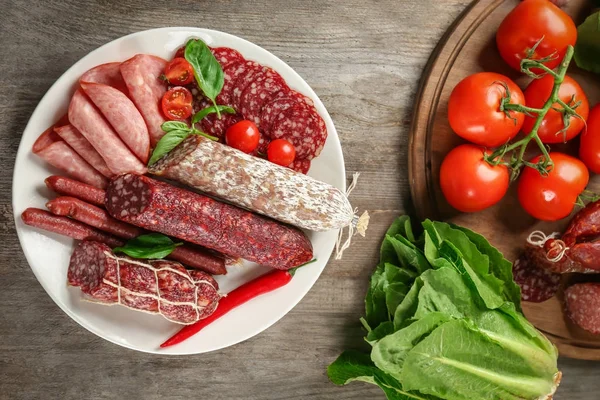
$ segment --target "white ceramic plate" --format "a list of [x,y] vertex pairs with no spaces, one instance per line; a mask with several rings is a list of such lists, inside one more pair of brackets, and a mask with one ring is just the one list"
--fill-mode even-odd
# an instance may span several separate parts
[[[345,190],[345,171],[340,142],[332,121],[324,106],[312,89],[293,69],[271,53],[241,38],[213,30],[180,27],[155,29],[136,33],[115,40],[93,51],[69,68],[54,84],[39,103],[24,131],[16,159],[13,181],[13,206],[18,237],[31,269],[45,290],[61,309],[82,326],[97,335],[116,344],[139,351],[166,354],[196,354],[224,348],[253,337],[276,322],[294,307],[308,292],[323,270],[334,248],[337,231],[321,232],[307,232],[313,245],[316,262],[299,270],[290,284],[282,288],[254,299],[229,313],[204,329],[194,337],[178,345],[160,350],[159,345],[181,327],[169,322],[158,315],[150,315],[117,306],[109,307],[82,301],[80,290],[66,286],[67,268],[74,241],[68,238],[31,228],[23,224],[19,215],[28,207],[44,208],[46,200],[55,196],[45,188],[44,178],[57,172],[31,153],[31,148],[38,135],[65,113],[79,77],[87,70],[99,64],[116,61],[123,61],[138,53],[150,53],[167,59],[191,37],[199,37],[211,46],[227,46],[240,51],[246,58],[271,67],[278,71],[290,86],[312,98],[318,111],[327,124],[328,139],[320,157],[313,161],[309,175]],[[247,262],[242,266],[229,267],[227,275],[216,277],[224,294],[269,269]]]

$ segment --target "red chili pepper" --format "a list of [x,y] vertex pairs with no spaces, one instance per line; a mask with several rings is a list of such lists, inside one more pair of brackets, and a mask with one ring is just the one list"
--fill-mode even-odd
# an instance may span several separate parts
[[233,309],[262,294],[272,291],[289,283],[298,267],[286,271],[282,270],[274,270],[240,286],[229,293],[219,301],[218,307],[210,316],[195,323],[184,327],[170,338],[160,345],[161,349],[167,347],[180,343],[196,334],[202,329],[208,325]]

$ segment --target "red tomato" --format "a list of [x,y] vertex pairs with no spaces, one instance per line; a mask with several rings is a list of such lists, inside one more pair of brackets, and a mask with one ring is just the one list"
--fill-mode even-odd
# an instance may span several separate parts
[[183,120],[191,116],[192,110],[192,95],[190,91],[183,87],[177,86],[168,90],[163,97],[161,103],[163,113],[166,118],[172,120]]
[[500,74],[489,72],[483,72],[468,76],[456,85],[450,96],[448,106],[448,118],[453,131],[463,138],[476,144],[488,147],[495,147],[506,143],[518,133],[523,123],[524,117],[522,113],[510,111],[510,117],[499,109],[501,101],[506,92],[505,88],[502,83],[506,84],[509,90],[512,104],[525,104],[524,95],[518,86],[510,79]]
[[[527,51],[543,38],[531,58],[539,59],[549,56],[555,53],[556,57],[552,60],[546,62],[543,64],[552,69],[558,66],[565,54],[568,45],[575,45],[577,37],[577,29],[572,19],[562,10],[547,0],[524,0],[511,11],[502,22],[496,34],[496,40],[499,51],[503,59],[513,68],[520,71],[520,61],[525,58]],[[542,71],[533,69],[533,72],[538,73]]]
[[245,153],[251,153],[258,147],[260,136],[258,128],[252,121],[247,120],[243,120],[229,127],[226,132],[226,143],[230,146],[239,150]]
[[294,146],[288,141],[284,139],[276,139],[271,142],[268,146],[267,151],[267,156],[268,160],[278,165],[284,166],[288,166],[294,161],[296,153]]
[[[589,179],[589,174],[587,168],[580,160],[562,153],[552,152],[550,156],[554,163],[554,167],[547,176],[542,176],[535,168],[525,167],[521,174],[518,185],[518,196],[521,206],[534,218],[546,221],[555,221],[566,217],[572,212],[578,196],[587,186]],[[541,155],[531,160],[532,164],[540,161]]]
[[[559,98],[564,102],[570,105],[581,101],[581,103],[575,110],[583,119],[583,120],[573,116],[570,119],[570,125],[567,131],[559,133],[564,127],[563,120],[563,114],[551,108],[544,118],[538,130],[538,134],[543,143],[561,143],[569,140],[576,136],[583,128],[589,113],[589,103],[587,97],[578,83],[569,76],[565,76],[564,80],[559,89]],[[525,98],[527,106],[535,108],[542,108],[544,104],[550,96],[554,83],[553,76],[547,75],[539,79],[533,80],[525,90]],[[529,133],[533,127],[536,119],[535,115],[531,116],[526,116],[523,126],[523,131]],[[562,107],[555,102],[552,107],[560,108]]]
[[174,85],[186,85],[192,82],[194,78],[194,73],[193,68],[189,62],[185,58],[177,57],[167,64],[164,74],[168,81],[170,83]]
[[174,58],[178,58],[179,57],[184,58],[185,51],[185,47],[187,46],[183,45],[185,46],[180,47],[176,52],[174,56]]
[[600,172],[600,104],[598,104],[591,109],[587,121],[587,125],[581,136],[580,140],[579,157],[592,172],[599,174]]
[[440,183],[443,194],[450,205],[462,212],[474,212],[482,210],[495,204],[504,196],[509,186],[509,174],[508,169],[505,165],[492,166],[483,159],[484,148],[470,144],[464,144],[455,148],[447,154],[441,165],[440,176]]

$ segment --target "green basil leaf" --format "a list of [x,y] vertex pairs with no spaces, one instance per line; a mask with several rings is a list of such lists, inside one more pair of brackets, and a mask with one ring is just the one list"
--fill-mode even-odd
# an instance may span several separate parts
[[163,131],[168,132],[175,130],[182,130],[189,129],[188,125],[186,123],[179,121],[167,121],[162,124],[161,127]]
[[185,130],[174,130],[167,133],[160,139],[155,148],[147,165],[150,166],[155,163],[163,157],[172,150],[184,140],[191,134],[190,128]]
[[220,139],[217,137],[215,137],[207,134],[197,129],[193,128],[191,132],[193,134],[197,135],[202,136],[213,141],[217,141]]
[[123,246],[112,249],[115,253],[120,252],[124,253],[133,258],[148,259],[160,259],[165,257],[171,253],[176,247],[182,245],[182,243],[175,243],[168,237],[159,233],[151,233],[153,234],[142,235],[130,240]]
[[208,115],[213,113],[217,113],[217,111],[224,112],[231,114],[235,114],[236,112],[232,107],[228,106],[220,105],[216,105],[218,106],[213,106],[207,107],[199,111],[193,116],[191,121],[192,125],[196,124]]
[[574,59],[578,67],[596,73],[600,73],[600,11],[599,11],[589,16],[577,29],[578,33],[577,41],[575,47]]
[[[207,45],[202,41],[198,39],[191,39],[186,45],[184,55],[185,59],[191,64],[194,70],[194,75],[198,85],[206,97],[208,97],[216,107],[216,98],[221,91],[224,83],[224,76],[221,66],[212,53]],[[220,111],[218,108],[216,111],[220,118]]]
[[141,235],[135,238],[128,241],[128,244],[134,244],[140,246],[153,246],[170,245],[174,243],[172,239],[167,236],[160,233],[152,233],[150,234]]

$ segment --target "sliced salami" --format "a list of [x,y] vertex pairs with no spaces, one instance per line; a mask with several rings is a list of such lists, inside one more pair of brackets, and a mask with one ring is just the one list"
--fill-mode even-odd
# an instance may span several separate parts
[[579,283],[571,286],[566,289],[564,294],[567,313],[572,321],[583,329],[593,334],[600,334],[600,283]]
[[275,120],[282,118],[284,112],[299,102],[298,98],[283,96],[279,96],[276,94],[273,99],[264,105],[261,111],[261,127],[265,134],[270,137],[271,128]]
[[245,118],[254,122],[260,130],[261,126],[261,112],[265,104],[269,102],[278,93],[282,91],[288,90],[285,82],[281,76],[270,68],[256,74],[255,78],[244,90],[240,98],[240,104],[239,111]]
[[247,86],[253,81],[256,75],[266,69],[266,67],[264,67],[258,63],[253,61],[246,61],[244,64],[245,68],[243,72],[238,76],[234,84],[233,89],[231,92],[231,99],[230,97],[231,104],[236,110],[240,111],[240,101],[242,93]]
[[313,114],[310,106],[303,102],[299,102],[283,112],[275,119],[270,131],[270,137],[273,139],[285,139],[292,143],[296,150],[296,156],[301,159],[311,159],[316,156],[322,147],[320,138],[322,135],[318,121]]
[[217,282],[209,275],[200,271],[188,272],[180,263],[163,260],[135,260],[125,256],[116,256],[106,244],[92,241],[83,241],[76,248],[71,257],[67,277],[69,285],[80,287],[88,300],[105,304],[119,304],[135,310],[158,314],[173,322],[181,324],[191,324],[210,315],[216,308],[219,298]]
[[213,136],[220,138],[223,143],[225,135],[228,128],[238,122],[244,118],[239,114],[222,113],[220,119],[215,112],[214,114],[210,114],[202,120],[202,126],[205,132]]
[[223,69],[224,77],[224,84],[222,89],[216,99],[217,104],[226,105],[232,105],[232,94],[237,80],[239,76],[245,72],[247,68],[246,62],[233,62]]
[[114,88],[103,84],[82,82],[81,87],[111,125],[122,140],[128,147],[145,165],[148,161],[150,149],[150,138],[146,124],[142,116],[132,101],[126,96]]
[[211,51],[223,69],[235,62],[241,62],[245,61],[244,57],[237,51],[231,48],[225,47],[218,47],[216,48],[211,48]]
[[293,163],[287,167],[297,172],[299,172],[303,174],[307,174],[309,170],[311,165],[311,161],[306,159],[298,159],[291,162]]
[[121,62],[114,62],[99,65],[89,70],[81,76],[80,83],[96,83],[108,85],[128,95],[129,93],[126,85],[121,74],[120,68]]
[[562,275],[550,272],[537,266],[536,258],[540,256],[536,252],[544,250],[538,248],[528,247],[513,264],[513,275],[515,282],[521,287],[521,297],[523,301],[536,302],[542,302],[548,300],[556,294],[559,288]]
[[68,123],[67,125],[55,128],[55,132],[74,150],[95,169],[103,175],[107,177],[110,177],[114,175],[110,170],[101,156],[88,141],[75,127]]

